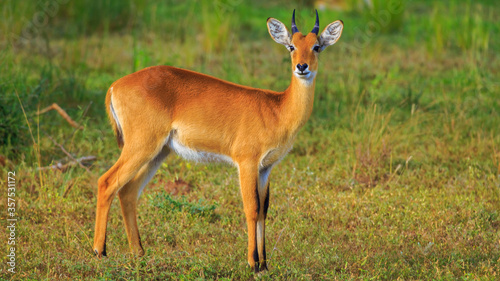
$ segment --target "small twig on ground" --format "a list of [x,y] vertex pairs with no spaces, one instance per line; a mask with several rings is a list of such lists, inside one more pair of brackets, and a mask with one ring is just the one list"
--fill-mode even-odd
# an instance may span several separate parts
[[81,167],[85,169],[90,173],[90,170],[80,162],[71,155],[62,145],[58,143],[49,135],[46,136],[55,144],[53,145],[55,145],[59,147],[63,153],[67,155],[73,162],[77,162],[79,165]]
[[[91,100],[85,109],[83,113],[79,118],[81,120],[85,117],[88,111],[93,103]],[[68,138],[68,140],[71,140],[71,146],[73,143],[74,138],[73,138],[75,134],[79,129],[80,128],[75,128],[71,134],[71,137]]]
[[68,185],[63,195],[63,198],[67,198],[66,197],[71,189],[75,184],[75,180],[71,180]]
[[272,259],[273,254],[275,250],[277,250],[276,246],[278,243],[284,230],[285,230],[287,226],[285,226],[280,232],[279,236],[275,244],[268,260],[267,259],[268,263],[268,267],[270,264],[270,262]]
[[[60,162],[50,166],[48,166],[37,168],[37,170],[59,170],[63,171],[69,167],[77,165],[83,165],[82,162],[84,162],[93,161],[97,159],[95,156],[84,156],[86,157],[82,157],[69,162],[65,164],[63,164]],[[85,168],[88,170],[86,167]]]
[[81,126],[70,118],[70,117],[58,104],[54,103],[53,104],[47,107],[42,110],[37,112],[37,115],[39,115],[47,112],[54,109],[55,110],[72,126],[78,129],[83,129],[83,127]]

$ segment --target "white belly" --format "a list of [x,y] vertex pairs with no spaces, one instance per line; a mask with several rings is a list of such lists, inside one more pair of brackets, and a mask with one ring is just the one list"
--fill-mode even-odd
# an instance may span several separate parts
[[183,158],[190,161],[203,162],[223,162],[228,163],[234,165],[234,163],[230,157],[226,155],[196,150],[188,147],[178,141],[175,137],[171,136],[168,141],[167,144],[170,149]]

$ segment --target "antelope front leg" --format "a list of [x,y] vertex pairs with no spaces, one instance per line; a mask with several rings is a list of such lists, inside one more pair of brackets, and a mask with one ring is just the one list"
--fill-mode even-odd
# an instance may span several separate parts
[[[260,258],[264,259],[264,229],[263,212],[259,191],[259,178],[258,165],[256,161],[250,161],[239,164],[239,174],[241,191],[243,200],[244,210],[246,217],[248,233],[248,263],[255,273],[265,269],[265,261],[260,259]],[[262,261],[264,263],[262,267],[260,266]]]
[[267,270],[267,262],[265,246],[265,221],[267,214],[269,203],[269,175],[271,171],[271,167],[267,167],[259,170],[259,184],[258,189],[259,199],[259,210],[261,210],[258,215],[258,218],[256,226],[256,234],[258,254],[260,263],[260,271]]

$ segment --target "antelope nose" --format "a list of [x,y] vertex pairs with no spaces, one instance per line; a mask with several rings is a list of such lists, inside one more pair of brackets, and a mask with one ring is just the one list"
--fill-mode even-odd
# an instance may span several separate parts
[[298,70],[302,72],[308,68],[308,66],[305,62],[304,64],[300,65],[302,64],[297,64],[297,66],[296,66]]

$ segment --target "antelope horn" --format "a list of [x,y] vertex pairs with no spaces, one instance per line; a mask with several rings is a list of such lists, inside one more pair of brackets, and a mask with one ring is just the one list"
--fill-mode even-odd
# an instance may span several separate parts
[[319,18],[317,10],[316,11],[316,20],[315,25],[311,32],[312,33],[316,34],[317,35],[318,35],[319,29]]
[[292,21],[291,25],[292,31],[292,35],[297,32],[299,32],[299,31],[295,23],[295,9],[294,9],[292,17]]

